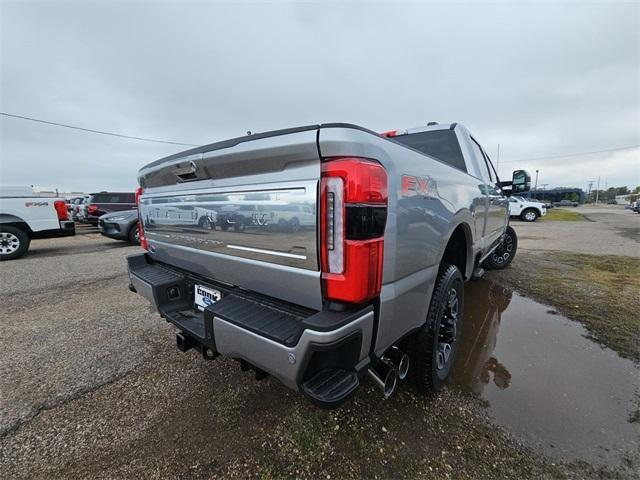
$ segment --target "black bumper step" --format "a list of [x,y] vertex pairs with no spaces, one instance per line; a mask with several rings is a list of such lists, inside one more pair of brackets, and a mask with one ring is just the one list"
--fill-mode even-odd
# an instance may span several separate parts
[[156,286],[167,283],[175,283],[184,280],[185,276],[178,273],[154,264],[141,265],[133,271],[135,271],[135,275],[150,284]]
[[210,314],[219,318],[282,344],[289,346],[295,345],[304,328],[303,321],[305,317],[289,311],[285,311],[270,305],[260,303],[232,294],[226,296],[206,309],[206,317]]
[[340,405],[351,395],[356,391],[359,385],[359,378],[356,372],[340,369],[329,368],[316,373],[313,377],[303,383],[301,387],[303,391],[314,403],[323,408],[333,408]]

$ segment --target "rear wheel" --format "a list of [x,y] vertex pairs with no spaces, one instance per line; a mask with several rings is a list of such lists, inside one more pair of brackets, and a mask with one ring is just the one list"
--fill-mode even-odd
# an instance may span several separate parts
[[535,209],[529,208],[531,209],[527,209],[521,213],[520,218],[524,221],[529,222],[533,222],[537,219],[539,215],[537,211]]
[[140,244],[140,240],[138,224],[137,222],[130,228],[128,236],[131,243],[138,245]]
[[510,265],[514,258],[517,250],[518,241],[517,240],[517,235],[514,229],[509,225],[506,230],[502,243],[494,250],[488,258],[484,260],[482,267],[488,270],[496,270],[503,269]]
[[24,255],[28,250],[30,242],[30,238],[26,232],[18,228],[8,225],[4,226],[0,226],[0,260],[10,260],[18,258]]
[[460,341],[464,308],[464,290],[462,274],[456,266],[444,264],[440,269],[430,304],[425,325],[415,334],[410,343],[413,382],[418,390],[423,393],[435,393],[442,388],[450,374],[457,352]]

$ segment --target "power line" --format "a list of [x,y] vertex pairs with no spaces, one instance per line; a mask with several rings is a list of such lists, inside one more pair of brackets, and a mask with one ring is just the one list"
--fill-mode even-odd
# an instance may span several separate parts
[[536,157],[532,158],[516,160],[507,161],[503,161],[500,163],[516,163],[533,161],[554,159],[572,157],[579,156],[583,156],[593,154],[633,149],[640,147],[640,145],[631,145],[633,146],[620,147],[601,150],[561,155],[540,157]]
[[200,145],[177,142],[140,137],[121,134],[86,128],[65,124],[58,123],[35,118],[18,115],[2,112],[0,112],[0,115],[40,123],[61,127],[73,129],[92,133],[142,141],[169,144],[176,145],[196,147]]

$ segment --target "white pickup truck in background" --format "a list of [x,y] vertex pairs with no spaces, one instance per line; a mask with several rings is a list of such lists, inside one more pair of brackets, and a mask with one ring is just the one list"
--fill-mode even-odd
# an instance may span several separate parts
[[70,220],[65,199],[39,196],[31,187],[0,186],[0,260],[12,260],[22,256],[27,252],[32,239],[75,235],[74,222]]
[[532,222],[536,221],[538,217],[545,216],[547,213],[547,209],[544,203],[533,200],[529,200],[519,196],[511,196],[509,199],[509,212],[510,216],[517,216],[521,218],[521,220],[528,222]]

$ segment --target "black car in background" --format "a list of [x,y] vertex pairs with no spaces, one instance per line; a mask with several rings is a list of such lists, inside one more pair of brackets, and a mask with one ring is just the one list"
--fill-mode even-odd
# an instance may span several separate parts
[[108,213],[136,209],[135,196],[134,192],[100,192],[92,194],[87,202],[86,210],[87,222],[93,225],[98,225],[99,217]]

